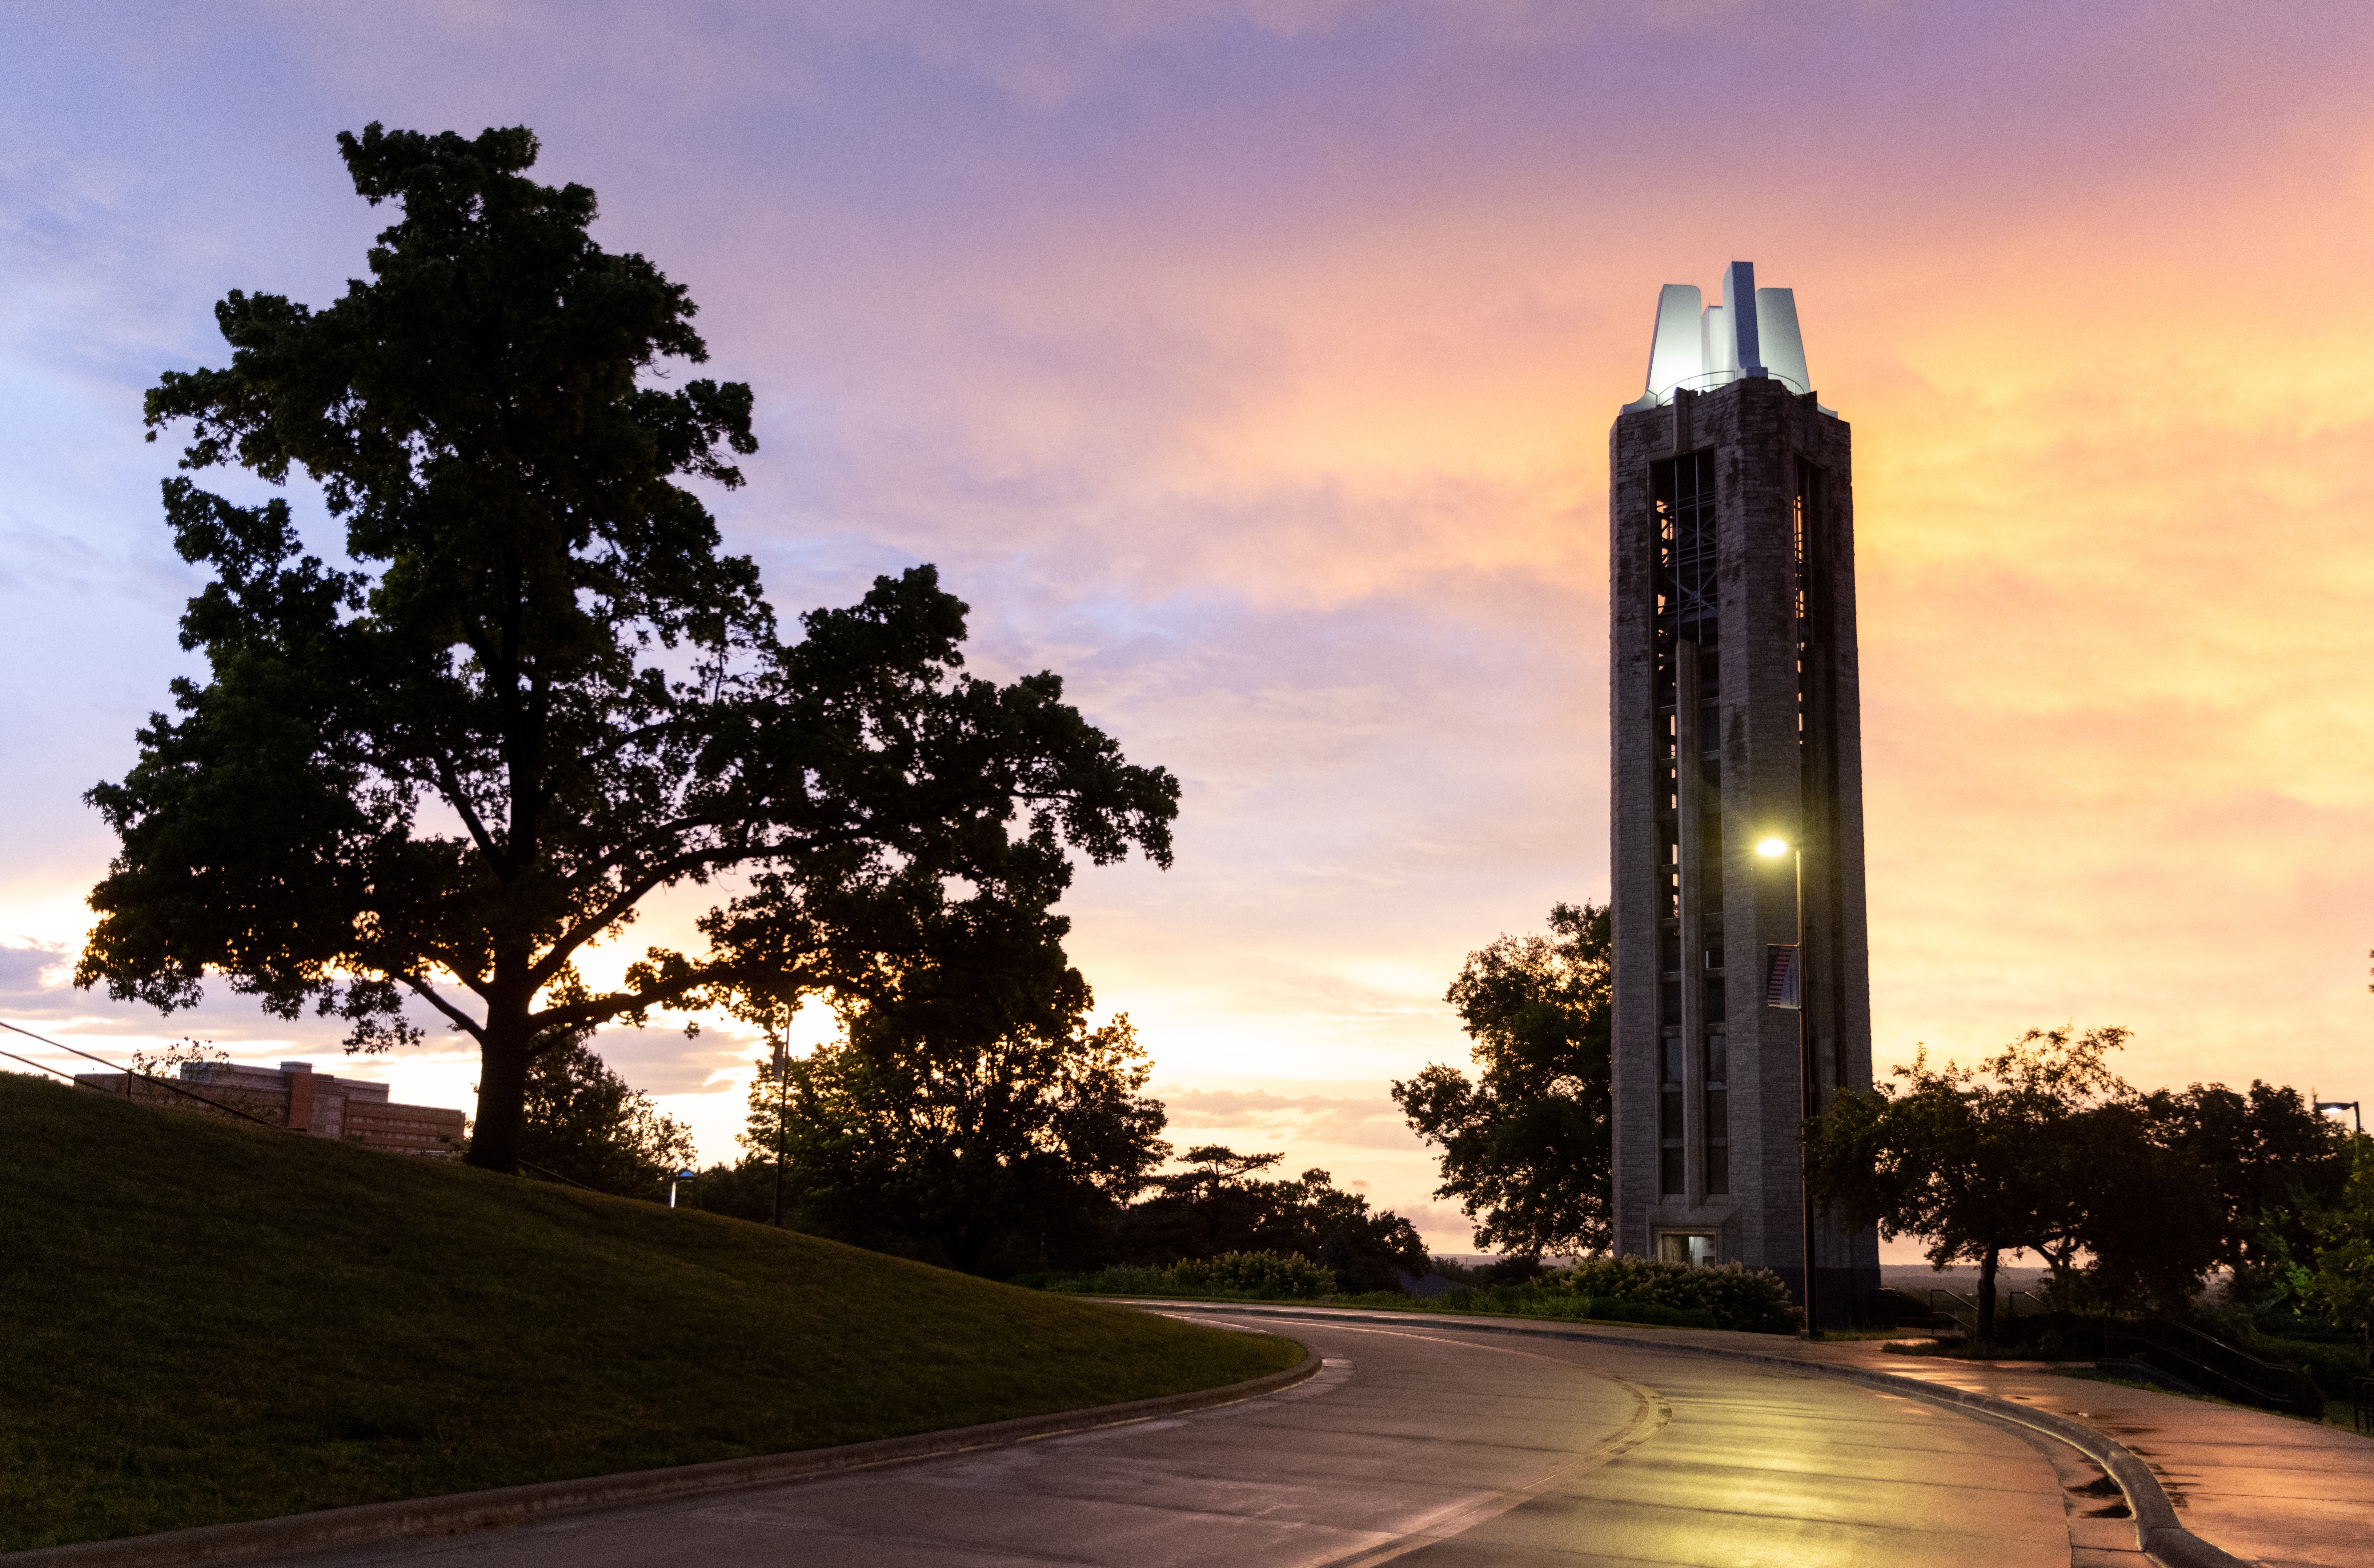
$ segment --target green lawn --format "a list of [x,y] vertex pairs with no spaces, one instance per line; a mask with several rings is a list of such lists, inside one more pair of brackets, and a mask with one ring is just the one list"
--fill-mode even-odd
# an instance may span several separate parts
[[614,1198],[112,1099],[93,1091],[0,1072],[0,1550],[347,1505],[851,1443],[1217,1385],[1292,1366],[1303,1351],[1287,1339],[1213,1329],[1005,1286],[720,1217]]

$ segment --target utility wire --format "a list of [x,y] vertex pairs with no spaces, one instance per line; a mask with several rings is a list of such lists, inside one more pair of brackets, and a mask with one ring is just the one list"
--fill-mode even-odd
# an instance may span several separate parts
[[600,1194],[601,1190],[521,1158],[519,1164],[529,1171],[556,1181],[590,1192]]
[[[0,1027],[125,1074],[127,1079],[135,1075],[208,1106],[276,1130],[288,1130],[282,1126],[182,1089],[171,1080],[143,1074],[136,1075],[100,1057],[0,1020]],[[518,1163],[533,1173],[583,1190],[599,1194],[601,1190],[523,1159]],[[61,1070],[2,1050],[0,1055],[73,1081],[72,1076]]]
[[135,1076],[212,1108],[276,1130],[288,1130],[284,1125],[272,1123],[231,1106],[183,1089],[172,1080],[143,1073],[137,1075],[105,1059],[0,1020],[0,1027],[124,1074],[127,1079]]

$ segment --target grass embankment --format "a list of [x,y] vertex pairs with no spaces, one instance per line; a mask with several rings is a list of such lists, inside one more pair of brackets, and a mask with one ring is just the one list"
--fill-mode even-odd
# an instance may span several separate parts
[[849,1443],[1216,1386],[1294,1365],[1299,1346],[1008,1287],[733,1220],[515,1180],[0,1074],[0,1550]]

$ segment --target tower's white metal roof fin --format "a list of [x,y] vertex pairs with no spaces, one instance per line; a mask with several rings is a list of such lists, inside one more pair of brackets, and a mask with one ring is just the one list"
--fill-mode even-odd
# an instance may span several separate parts
[[1626,409],[1647,409],[1670,403],[1675,390],[1700,390],[1744,379],[1776,378],[1801,395],[1812,389],[1792,289],[1755,287],[1753,264],[1734,260],[1724,271],[1721,305],[1702,305],[1700,290],[1694,285],[1665,285],[1661,290],[1644,395]]

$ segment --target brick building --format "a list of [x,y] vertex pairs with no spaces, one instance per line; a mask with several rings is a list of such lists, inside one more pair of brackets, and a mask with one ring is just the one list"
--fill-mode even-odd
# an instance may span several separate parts
[[386,1085],[319,1073],[305,1062],[283,1062],[277,1070],[218,1062],[183,1063],[177,1080],[184,1094],[137,1075],[116,1073],[79,1074],[76,1083],[120,1097],[191,1106],[190,1095],[315,1136],[343,1139],[390,1151],[443,1157],[459,1153],[467,1119],[461,1110],[392,1103]]
[[[1805,1229],[1797,1127],[1805,1110],[1843,1085],[1869,1086],[1871,1067],[1849,429],[1811,390],[1791,290],[1755,288],[1749,264],[1732,264],[1721,304],[1703,308],[1696,287],[1666,286],[1660,300],[1646,393],[1620,412],[1610,435],[1611,712],[1616,1250],[1627,1254],[1772,1267],[1804,1300]],[[1878,1282],[1875,1234],[1817,1218],[1814,1229],[1819,1322],[1842,1323]]]

